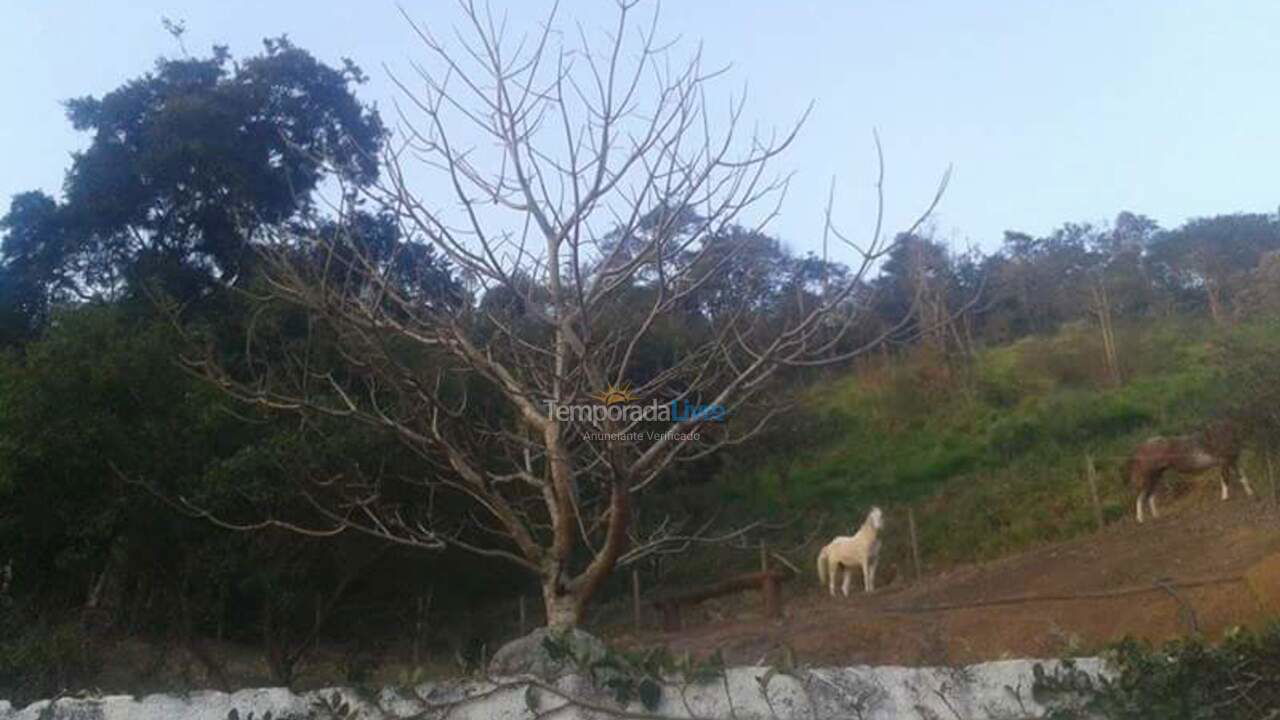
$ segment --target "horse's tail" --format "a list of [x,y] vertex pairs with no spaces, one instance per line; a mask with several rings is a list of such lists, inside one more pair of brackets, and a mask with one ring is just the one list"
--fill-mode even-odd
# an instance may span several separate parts
[[817,560],[817,574],[820,584],[826,584],[828,571],[827,564],[827,549],[825,546],[818,555]]

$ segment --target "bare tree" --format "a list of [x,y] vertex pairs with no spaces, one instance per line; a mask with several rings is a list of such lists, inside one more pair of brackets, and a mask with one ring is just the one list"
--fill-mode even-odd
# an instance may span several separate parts
[[[338,349],[336,365],[325,365],[312,344],[253,355],[238,369],[226,368],[211,355],[189,358],[190,365],[239,398],[266,407],[368,424],[391,433],[422,461],[421,472],[401,478],[434,499],[436,492],[465,500],[470,511],[440,513],[433,500],[412,505],[386,491],[387,476],[373,472],[314,478],[305,494],[326,524],[292,529],[319,534],[354,530],[420,548],[451,546],[510,561],[540,578],[548,625],[567,628],[581,621],[584,606],[616,566],[694,539],[676,523],[660,522],[642,532],[633,527],[633,503],[678,462],[697,459],[755,437],[775,415],[761,394],[783,369],[841,362],[873,348],[896,328],[868,330],[864,280],[895,242],[877,226],[862,243],[838,231],[828,217],[824,251],[841,247],[855,258],[838,273],[799,279],[787,286],[787,302],[763,304],[745,290],[731,302],[705,302],[709,287],[725,278],[739,247],[775,215],[787,183],[768,166],[791,143],[802,120],[786,132],[743,134],[741,97],[714,112],[707,90],[719,73],[704,71],[697,53],[680,62],[655,36],[656,16],[635,28],[635,2],[618,2],[616,24],[596,46],[581,27],[559,31],[554,13],[533,36],[514,36],[504,19],[463,0],[464,26],[448,44],[408,17],[432,61],[395,80],[406,96],[396,142],[382,159],[389,179],[374,189],[353,191],[339,215],[363,203],[395,216],[406,239],[398,253],[428,246],[466,280],[467,296],[444,301],[413,291],[392,269],[396,260],[362,250],[358,238],[300,231],[276,234],[262,242],[267,278],[263,301],[302,310],[315,332]],[[424,197],[411,189],[415,172],[434,173],[450,197]],[[681,332],[679,347],[655,360],[648,351],[675,327]],[[936,196],[913,230],[941,198],[945,176]],[[271,516],[256,526],[287,522]]]
[[1107,279],[1103,271],[1095,270],[1087,274],[1088,311],[1097,322],[1101,335],[1105,365],[1109,382],[1113,385],[1119,386],[1123,383],[1114,331],[1114,307]]
[[1081,228],[1084,242],[1081,279],[1087,312],[1096,321],[1101,335],[1104,360],[1108,381],[1116,387],[1124,383],[1124,374],[1115,329],[1115,316],[1133,312],[1150,302],[1149,283],[1143,255],[1145,249],[1159,229],[1155,222],[1143,216],[1121,211],[1110,229]]

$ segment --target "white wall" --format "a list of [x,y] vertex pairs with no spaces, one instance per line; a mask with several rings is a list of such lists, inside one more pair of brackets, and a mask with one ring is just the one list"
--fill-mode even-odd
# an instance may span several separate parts
[[[1034,665],[1039,661],[1049,672],[1061,667],[1054,661],[1008,660],[957,668],[858,667],[815,669],[782,675],[762,667],[733,668],[716,681],[703,685],[672,683],[664,687],[662,700],[653,716],[667,718],[805,719],[856,718],[863,720],[962,718],[966,720],[1006,720],[1038,718],[1048,709],[1031,698]],[[112,696],[37,702],[19,710],[0,700],[0,720],[227,720],[234,709],[241,720],[262,720],[267,712],[273,720],[337,717],[323,708],[324,700],[350,704],[348,718],[403,718],[429,711],[426,716],[458,720],[532,720],[540,712],[564,706],[554,717],[564,719],[622,717],[612,696],[593,687],[582,677],[570,676],[549,684],[530,678],[449,681],[425,684],[408,691],[383,690],[375,698],[347,688],[298,694],[279,688],[244,690],[230,694],[206,691],[186,695]],[[1077,668],[1094,676],[1104,672],[1101,661],[1090,658],[1077,661]],[[637,702],[625,709],[632,714],[646,712]]]

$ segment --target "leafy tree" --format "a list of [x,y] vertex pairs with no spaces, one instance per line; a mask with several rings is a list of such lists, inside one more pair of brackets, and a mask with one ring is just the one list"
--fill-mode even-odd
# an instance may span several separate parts
[[1190,220],[1179,228],[1161,235],[1152,242],[1151,261],[1167,287],[1174,291],[1192,292],[1202,296],[1212,318],[1219,324],[1228,323],[1236,298],[1236,290],[1247,272],[1257,266],[1264,253],[1280,249],[1280,219],[1273,215],[1255,214],[1232,214]]
[[1070,246],[1071,234],[1059,233],[1057,237],[1037,238],[1025,233],[1006,231],[1000,254],[989,265],[991,302],[1003,317],[991,320],[1007,327],[1010,338],[1033,333],[1049,332],[1075,316],[1076,306],[1065,301],[1063,279],[1074,263],[1078,249]]
[[354,98],[353,86],[365,78],[350,61],[335,70],[283,38],[266,40],[264,53],[234,64],[226,48],[216,48],[209,57],[158,60],[154,70],[99,98],[83,97],[67,102],[67,115],[75,128],[92,134],[89,147],[73,156],[61,204],[40,193],[19,194],[0,225],[5,231],[0,293],[9,317],[11,341],[45,321],[51,303],[90,298],[111,298],[153,282],[184,301],[201,297],[212,287],[242,279],[250,255],[246,248],[263,229],[313,215],[315,190],[323,179],[334,175],[353,188],[371,182],[379,172],[376,157],[385,132],[377,113]]
[[13,200],[8,214],[0,220],[0,229],[5,235],[3,246],[3,263],[0,267],[0,342],[22,342],[34,337],[47,322],[52,305],[59,299],[67,297],[71,289],[61,278],[61,271],[67,252],[68,235],[63,217],[54,199],[41,192],[36,191],[19,194]]
[[959,287],[954,260],[948,248],[925,234],[911,233],[901,235],[886,259],[879,275],[873,283],[878,315],[887,323],[893,323],[895,318],[907,318],[906,322],[898,323],[896,335],[900,341],[920,340],[938,353],[945,353],[950,344],[951,325],[950,321],[958,308],[953,307]]
[[[278,648],[287,596],[267,589],[286,585],[305,598],[312,618],[311,595],[338,581],[305,568],[326,566],[326,554],[308,545],[296,563],[261,563],[280,541],[267,536],[252,542],[174,511],[188,495],[237,517],[237,499],[263,496],[289,520],[307,519],[307,506],[282,468],[316,468],[298,461],[308,431],[243,408],[230,414],[220,393],[182,370],[174,330],[142,293],[191,307],[202,327],[242,328],[251,321],[240,295],[223,289],[251,290],[260,279],[250,249],[264,230],[309,222],[323,227],[313,194],[325,178],[336,178],[348,193],[376,178],[384,131],[377,114],[352,94],[363,77],[353,64],[331,68],[283,39],[266,41],[264,53],[235,64],[221,47],[205,58],[158,61],[155,70],[101,97],[69,101],[68,118],[93,137],[67,173],[62,202],[38,192],[19,194],[0,223],[0,343],[24,346],[0,361],[0,438],[0,556],[14,559],[14,591],[41,617],[88,606],[130,629],[173,632],[195,651],[195,633],[221,627],[237,595],[251,609],[232,624],[243,630],[262,615],[267,645]],[[406,294],[459,299],[447,266],[422,249],[405,246],[395,222],[357,209],[342,223],[327,222],[333,247],[355,247]],[[301,246],[292,250],[298,266],[323,269],[326,257]],[[253,567],[260,584],[237,590],[232,579]],[[347,447],[355,457],[378,453],[349,433]],[[215,349],[243,365],[243,345]],[[297,337],[307,326],[282,322],[276,332]]]
[[156,499],[127,486],[125,478],[143,475],[173,481],[199,472],[208,458],[249,437],[231,416],[214,412],[215,394],[181,371],[174,361],[175,337],[163,324],[131,316],[127,308],[93,306],[59,313],[46,336],[30,344],[23,356],[9,355],[0,369],[5,401],[0,418],[0,464],[7,488],[0,500],[4,544],[23,551],[14,554],[19,588],[72,607],[90,601],[115,551],[165,546],[156,539],[166,536],[172,545],[180,534],[181,518],[165,510]]

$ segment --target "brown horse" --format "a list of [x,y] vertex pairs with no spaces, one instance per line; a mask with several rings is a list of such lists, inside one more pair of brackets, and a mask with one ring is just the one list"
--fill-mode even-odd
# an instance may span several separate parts
[[1153,437],[1139,444],[1130,455],[1122,470],[1122,476],[1137,490],[1136,513],[1139,524],[1144,520],[1143,506],[1145,501],[1153,518],[1159,518],[1154,495],[1161,476],[1170,469],[1180,473],[1199,473],[1216,467],[1220,470],[1221,496],[1223,500],[1229,499],[1229,483],[1233,475],[1238,475],[1241,484],[1250,497],[1254,494],[1249,482],[1238,464],[1242,446],[1237,428],[1230,422],[1219,422],[1191,435]]

